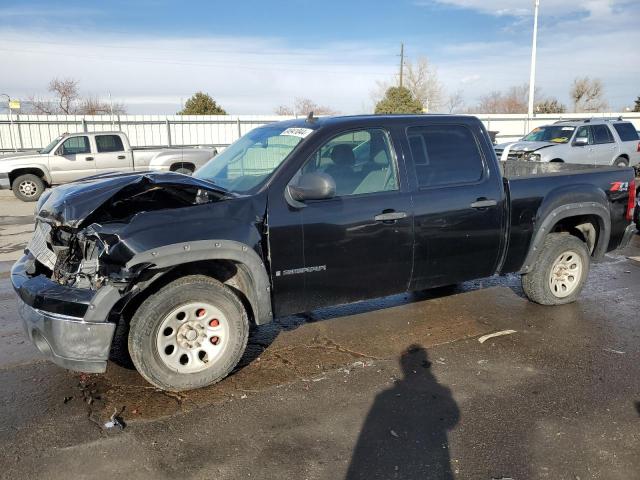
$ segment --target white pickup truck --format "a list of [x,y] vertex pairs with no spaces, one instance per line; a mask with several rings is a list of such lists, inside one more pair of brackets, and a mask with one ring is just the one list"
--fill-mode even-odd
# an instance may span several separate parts
[[187,147],[146,149],[148,148],[132,148],[126,135],[121,132],[93,132],[85,133],[64,134],[56,138],[47,146],[39,151],[25,152],[0,156],[0,189],[12,189],[16,197],[23,201],[36,201],[47,187],[74,181],[86,177],[109,172],[154,171],[175,171],[181,173],[190,174],[217,154],[216,147]]

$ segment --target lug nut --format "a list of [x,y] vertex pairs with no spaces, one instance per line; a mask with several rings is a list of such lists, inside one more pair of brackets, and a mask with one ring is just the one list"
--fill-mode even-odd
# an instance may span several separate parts
[[201,308],[196,311],[196,316],[198,317],[202,317],[206,314],[206,310],[202,308]]
[[214,336],[210,338],[210,342],[214,345],[217,345],[219,342],[219,337],[215,336]]
[[209,326],[211,327],[215,327],[219,326],[220,323],[218,319],[213,319],[209,322]]

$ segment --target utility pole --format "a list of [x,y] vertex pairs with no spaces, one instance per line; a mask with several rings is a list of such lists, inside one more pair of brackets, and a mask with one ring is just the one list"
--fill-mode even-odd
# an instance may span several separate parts
[[528,117],[530,120],[533,116],[534,103],[535,83],[536,61],[537,34],[538,26],[538,13],[540,0],[534,0],[534,21],[532,45],[532,50],[530,74],[528,107]]
[[399,87],[402,88],[403,86],[403,80],[404,60],[404,45],[405,44],[401,43],[400,56],[400,61],[399,82]]
[[110,109],[111,121],[112,125],[112,129],[115,129],[114,116],[113,103],[112,98],[110,90],[108,93],[109,99]]

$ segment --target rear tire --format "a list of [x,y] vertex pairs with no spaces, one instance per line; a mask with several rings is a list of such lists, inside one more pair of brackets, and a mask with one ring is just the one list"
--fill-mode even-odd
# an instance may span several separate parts
[[136,369],[149,383],[163,390],[180,391],[199,388],[216,383],[228,375],[241,359],[247,344],[249,326],[248,317],[241,301],[229,288],[211,277],[194,275],[180,278],[168,284],[142,303],[132,318],[128,340],[129,352]]
[[183,174],[188,175],[192,175],[194,170],[192,168],[184,166],[182,166],[173,170],[174,172]]
[[628,160],[624,157],[620,156],[621,157],[617,157],[613,164],[614,166],[623,167],[627,167],[629,164]]
[[12,189],[15,197],[24,202],[32,202],[37,201],[45,190],[45,185],[42,179],[36,175],[32,174],[24,174],[15,178],[12,184]]
[[544,305],[558,305],[574,302],[580,294],[588,275],[590,264],[590,256],[585,243],[576,237],[566,233],[555,233],[547,235],[544,241],[534,268],[531,272],[522,275],[522,286],[527,297],[533,302]]

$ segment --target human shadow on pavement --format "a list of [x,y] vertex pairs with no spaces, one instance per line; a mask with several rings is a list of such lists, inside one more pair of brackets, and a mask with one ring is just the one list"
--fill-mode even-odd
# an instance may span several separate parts
[[457,424],[459,419],[459,409],[448,388],[440,384],[431,372],[427,352],[421,345],[412,345],[399,357],[404,376],[390,388],[378,394],[363,426],[346,476],[347,480],[366,479],[426,479],[449,480],[454,478],[451,467],[447,432]]

